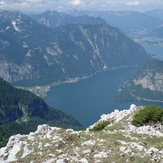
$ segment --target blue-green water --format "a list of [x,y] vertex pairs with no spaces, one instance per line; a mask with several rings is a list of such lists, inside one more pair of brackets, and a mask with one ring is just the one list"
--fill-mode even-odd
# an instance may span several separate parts
[[[132,76],[132,74],[138,69],[136,68],[125,68],[121,69],[113,70],[110,71],[100,72],[90,78],[82,80],[76,83],[64,84],[53,87],[45,99],[45,100],[49,105],[62,110],[72,115],[81,122],[82,125],[86,127],[94,123],[98,120],[99,120],[101,115],[103,114],[107,114],[117,109],[119,110],[128,109],[132,103],[136,104],[137,106],[142,105],[154,104],[155,103],[142,102],[120,103],[113,101],[113,97],[118,93],[118,86],[122,85],[125,80]],[[159,104],[159,105],[163,105],[163,104]]]

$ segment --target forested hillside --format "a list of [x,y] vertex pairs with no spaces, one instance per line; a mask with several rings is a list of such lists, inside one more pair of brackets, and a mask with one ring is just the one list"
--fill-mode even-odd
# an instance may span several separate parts
[[[36,130],[37,126],[41,124],[45,124],[45,123],[50,125],[55,126],[66,128],[72,128],[77,129],[81,128],[81,124],[73,117],[65,113],[60,110],[52,108],[47,105],[42,98],[38,97],[32,93],[26,90],[19,89],[14,87],[2,79],[0,77],[0,126],[3,132],[1,132],[1,137],[5,136],[6,138],[8,132],[13,134],[22,133],[20,134],[28,133],[32,131]],[[3,140],[2,137],[1,140]]]

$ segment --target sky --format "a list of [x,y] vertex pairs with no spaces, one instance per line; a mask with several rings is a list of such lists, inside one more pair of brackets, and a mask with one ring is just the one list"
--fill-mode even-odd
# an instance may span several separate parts
[[55,10],[60,11],[76,9],[79,10],[105,10],[105,11],[109,10],[120,11],[125,10],[129,10],[143,12],[149,10],[159,9],[163,9],[163,0],[0,0],[0,10],[20,10],[26,12],[39,12],[49,10]]

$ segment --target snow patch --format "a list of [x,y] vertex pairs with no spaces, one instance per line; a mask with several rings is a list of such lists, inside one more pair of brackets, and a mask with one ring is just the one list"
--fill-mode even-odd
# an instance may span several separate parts
[[8,30],[10,27],[11,26],[7,26],[5,30]]
[[12,24],[14,28],[17,32],[21,32],[21,30],[15,25],[18,24],[14,21],[13,20]]
[[79,61],[79,59],[77,55],[73,55],[74,59],[78,61]]

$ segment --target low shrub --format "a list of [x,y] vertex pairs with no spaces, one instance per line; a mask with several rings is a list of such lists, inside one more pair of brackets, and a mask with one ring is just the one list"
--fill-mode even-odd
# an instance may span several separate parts
[[103,129],[108,125],[111,123],[108,121],[104,121],[102,122],[101,122],[95,125],[90,131],[99,131]]
[[162,124],[163,124],[163,108],[160,107],[155,105],[149,105],[145,107],[143,107],[145,108],[141,110],[133,117],[132,124],[136,126],[148,125],[152,125],[158,123],[158,122]]

